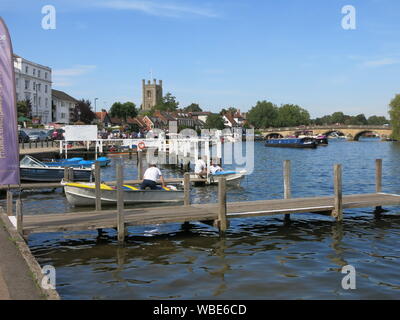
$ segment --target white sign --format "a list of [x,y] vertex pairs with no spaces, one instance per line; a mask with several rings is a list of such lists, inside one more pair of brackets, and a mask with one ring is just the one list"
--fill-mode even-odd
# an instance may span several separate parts
[[65,140],[68,141],[92,141],[97,140],[97,125],[68,125],[64,127],[65,131]]

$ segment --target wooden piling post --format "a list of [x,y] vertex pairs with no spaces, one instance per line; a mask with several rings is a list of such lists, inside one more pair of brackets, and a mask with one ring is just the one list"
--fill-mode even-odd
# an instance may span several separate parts
[[100,166],[99,162],[95,162],[95,168],[94,172],[95,178],[95,194],[96,198],[95,203],[96,211],[101,211],[101,183],[100,170]]
[[[375,177],[376,193],[381,193],[382,191],[382,159],[376,159],[375,164],[375,169],[376,173]],[[379,215],[382,211],[383,211],[382,206],[378,206],[376,207],[375,208],[375,214]]]
[[226,178],[224,177],[220,177],[218,183],[218,226],[220,233],[224,234],[228,227],[227,214],[226,216],[227,211],[226,194]]
[[22,200],[18,199],[16,201],[16,224],[17,232],[21,235],[23,235],[23,218],[21,206],[21,201]]
[[[290,199],[291,197],[291,164],[290,160],[285,160],[284,163],[284,199]],[[285,214],[285,222],[291,221],[290,220],[290,214]]]
[[7,205],[6,209],[7,211],[7,215],[9,216],[13,215],[13,195],[11,191],[9,190],[7,190]]
[[138,149],[138,168],[137,166],[138,172],[138,180],[142,180],[143,178],[143,151],[139,151]]
[[122,164],[118,163],[116,168],[117,178],[117,222],[118,242],[123,245],[125,238],[125,230],[124,211],[124,207],[123,186],[123,169]]
[[185,206],[189,206],[190,204],[190,173],[188,172],[187,171],[184,175],[184,204]]
[[74,171],[72,167],[68,168],[68,177],[69,181],[73,182],[74,180]]
[[342,221],[343,219],[343,215],[342,194],[342,166],[339,164],[335,164],[334,169],[334,210],[332,213],[333,217],[335,217],[337,221]]
[[64,167],[64,181],[68,181],[69,179],[69,174],[68,167]]

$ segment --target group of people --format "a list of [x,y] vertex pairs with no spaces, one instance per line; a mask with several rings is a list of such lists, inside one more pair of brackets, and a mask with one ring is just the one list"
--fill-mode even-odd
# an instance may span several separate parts
[[[143,177],[143,181],[141,185],[141,190],[145,190],[145,189],[149,188],[153,190],[159,189],[156,182],[160,179],[162,188],[166,187],[164,178],[161,171],[155,163],[151,163],[144,173]],[[218,163],[217,161],[213,161],[211,166],[208,171],[206,161],[206,157],[201,157],[196,161],[194,171],[197,176],[204,179],[208,173],[213,174],[223,171],[222,167]]]

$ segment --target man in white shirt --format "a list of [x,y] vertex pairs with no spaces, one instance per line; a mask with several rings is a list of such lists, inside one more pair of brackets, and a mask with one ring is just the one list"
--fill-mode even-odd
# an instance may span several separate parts
[[161,172],[159,168],[156,167],[156,164],[150,164],[149,168],[145,171],[143,178],[143,181],[140,187],[142,191],[143,190],[146,190],[144,189],[149,188],[153,190],[158,189],[157,184],[157,180],[160,179],[162,184],[162,187],[165,187],[165,182]]
[[222,167],[220,166],[215,162],[213,162],[212,166],[210,168],[210,172],[211,174],[215,174],[215,173],[223,171]]
[[200,158],[196,161],[194,170],[195,174],[197,174],[200,178],[204,178],[204,175],[207,175],[207,166],[205,161],[204,160],[205,157],[201,158]]

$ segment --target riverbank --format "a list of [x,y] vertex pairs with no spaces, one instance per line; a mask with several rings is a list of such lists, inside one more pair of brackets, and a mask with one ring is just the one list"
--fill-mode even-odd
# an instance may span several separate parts
[[0,300],[34,300],[59,299],[58,293],[54,290],[45,291],[39,287],[39,282],[42,278],[40,266],[32,255],[27,245],[17,232],[12,230],[12,226],[7,217],[0,208],[0,295]]

